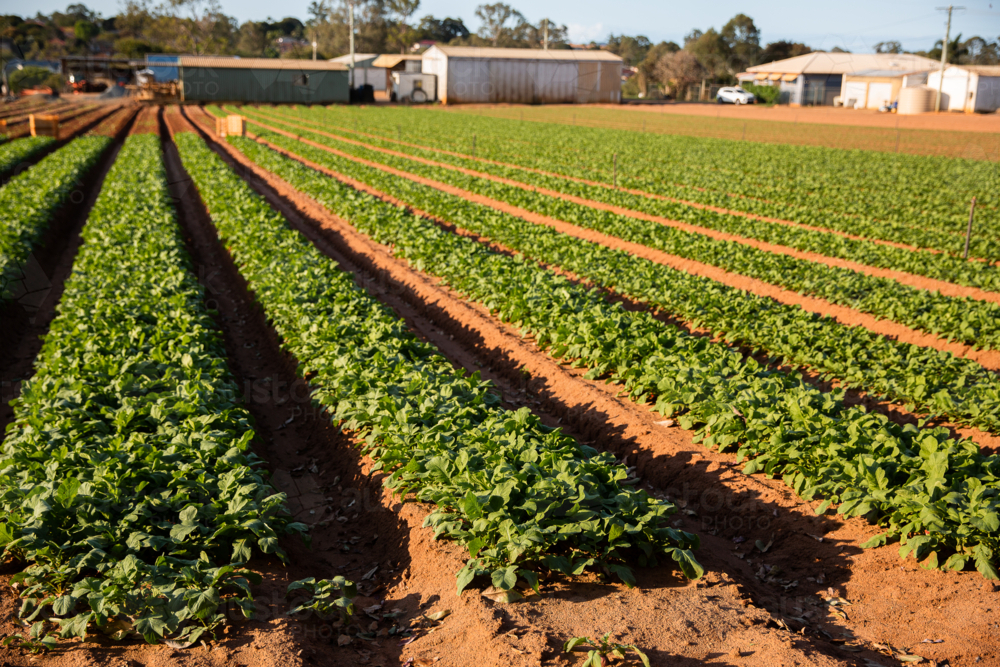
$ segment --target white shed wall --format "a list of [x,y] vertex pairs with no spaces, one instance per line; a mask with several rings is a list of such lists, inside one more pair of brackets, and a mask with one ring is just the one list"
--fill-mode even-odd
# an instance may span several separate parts
[[[961,68],[949,67],[944,71],[944,82],[942,88],[941,111],[965,111],[970,100],[970,92],[976,91],[977,75]],[[929,73],[927,85],[936,91],[941,80],[940,71]],[[973,110],[970,105],[969,110]]]
[[422,56],[422,73],[433,74],[437,77],[437,90],[436,99],[442,101],[446,101],[448,81],[448,60],[446,56],[435,48],[431,48]]
[[522,104],[616,102],[620,101],[621,62],[515,58],[477,58],[450,56],[433,48],[424,53],[423,72],[437,75],[439,100],[445,103],[518,103]]

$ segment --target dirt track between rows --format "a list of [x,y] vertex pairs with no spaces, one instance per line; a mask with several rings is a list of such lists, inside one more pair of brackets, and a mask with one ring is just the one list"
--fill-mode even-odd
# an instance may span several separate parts
[[[303,143],[339,156],[483,205],[515,216],[536,224],[544,224],[562,233],[611,248],[626,251],[633,255],[695,275],[705,276],[728,286],[744,290],[790,305],[796,305],[810,312],[831,317],[847,326],[862,326],[873,332],[907,343],[948,352],[958,357],[968,358],[992,370],[1000,370],[1000,350],[978,350],[969,345],[945,340],[937,336],[914,329],[890,320],[883,319],[843,306],[833,304],[821,299],[800,294],[760,280],[729,272],[714,266],[683,258],[530,211],[447,184],[355,156],[275,127],[261,124],[266,129],[298,140]],[[374,148],[384,152],[406,156],[402,153]],[[265,141],[271,147],[282,152],[286,151]],[[351,144],[367,145],[347,140]]]
[[[223,149],[245,169],[275,189],[274,197],[283,200],[328,231],[324,233],[333,243],[352,245],[392,279],[416,307],[432,314],[434,325],[445,336],[433,341],[453,360],[461,357],[463,348],[499,381],[516,382],[521,365],[531,368],[531,381],[519,380],[527,392],[525,398],[547,419],[559,418],[572,435],[627,456],[654,492],[666,491],[697,515],[683,520],[685,529],[696,529],[705,537],[699,556],[710,569],[732,574],[755,602],[778,614],[801,613],[816,619],[816,606],[829,584],[857,603],[849,609],[845,630],[827,630],[856,636],[872,643],[886,640],[897,647],[908,645],[928,657],[949,658],[953,665],[972,664],[978,655],[1000,656],[995,644],[980,644],[991,636],[977,614],[992,602],[993,586],[974,573],[927,572],[897,561],[894,547],[861,552],[853,547],[874,529],[859,520],[841,521],[833,517],[817,517],[780,482],[742,475],[730,466],[729,458],[692,443],[688,433],[663,423],[645,407],[617,397],[615,388],[582,379],[580,371],[560,366],[513,329],[496,321],[485,309],[469,303],[415,271],[273,175],[259,170],[230,148]],[[746,536],[769,533],[780,536],[765,554],[754,550]],[[919,635],[934,636],[948,635],[950,646],[919,646]],[[899,608],[915,611],[906,624],[899,624]],[[717,492],[726,501],[713,504],[708,498]],[[775,654],[769,654],[768,665],[784,662]],[[766,570],[778,566],[784,572],[770,577]],[[782,582],[795,580],[790,592]],[[852,663],[861,654],[844,656]],[[691,525],[692,518],[700,520],[701,527]],[[765,516],[770,526],[760,530]],[[805,664],[817,664],[816,655]]]

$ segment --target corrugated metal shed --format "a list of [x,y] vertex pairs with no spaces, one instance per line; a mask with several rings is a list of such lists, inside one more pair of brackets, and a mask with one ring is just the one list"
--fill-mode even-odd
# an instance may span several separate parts
[[182,56],[178,59],[182,88],[182,100],[204,102],[290,103],[319,104],[349,101],[348,70],[343,64],[324,61],[282,59]]
[[619,102],[621,95],[621,77],[623,62],[620,57],[605,51],[542,50],[439,46],[435,44],[423,54],[423,73],[437,75],[438,97],[444,104],[467,103],[582,103]]

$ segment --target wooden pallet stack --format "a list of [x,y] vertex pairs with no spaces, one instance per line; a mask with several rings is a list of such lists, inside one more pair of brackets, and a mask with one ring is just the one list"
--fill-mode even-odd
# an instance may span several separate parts
[[30,136],[49,136],[59,140],[59,116],[51,114],[29,114]]
[[244,136],[246,129],[246,117],[238,115],[229,115],[224,118],[216,118],[216,132],[218,137],[235,136]]

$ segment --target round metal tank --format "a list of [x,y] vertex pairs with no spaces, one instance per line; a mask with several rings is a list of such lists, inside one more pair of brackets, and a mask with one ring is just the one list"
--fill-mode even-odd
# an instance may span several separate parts
[[902,88],[899,93],[897,113],[905,115],[911,115],[931,112],[933,109],[936,91],[930,87],[924,86],[909,87]]

